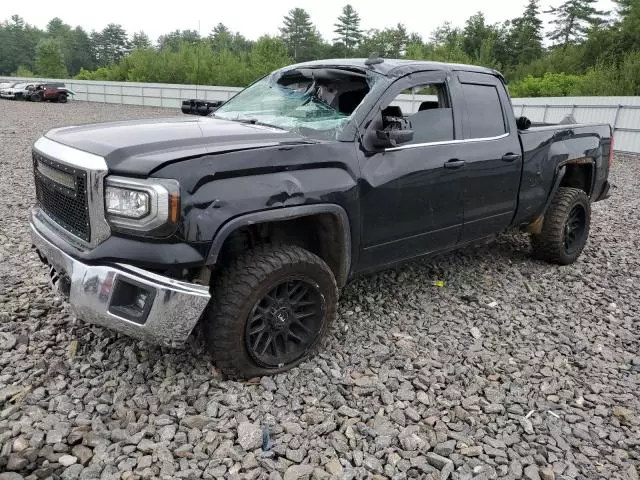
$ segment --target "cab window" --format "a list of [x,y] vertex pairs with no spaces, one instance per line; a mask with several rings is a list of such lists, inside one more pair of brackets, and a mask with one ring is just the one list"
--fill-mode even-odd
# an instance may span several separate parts
[[507,132],[504,115],[497,88],[492,85],[461,83],[462,89],[466,104],[468,123],[468,133],[467,138],[474,139],[490,138],[502,135]]
[[408,127],[414,131],[413,140],[403,145],[421,144],[454,140],[454,129],[453,114],[445,83],[416,84],[400,92],[382,111],[383,117],[393,117],[406,119]]

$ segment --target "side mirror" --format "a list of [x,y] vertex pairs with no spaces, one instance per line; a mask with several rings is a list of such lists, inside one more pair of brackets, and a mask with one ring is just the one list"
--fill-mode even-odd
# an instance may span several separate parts
[[221,101],[208,101],[193,99],[188,100],[183,100],[182,102],[181,109],[184,114],[197,115],[204,116],[208,115],[214,111],[221,106],[225,102]]
[[531,120],[524,116],[522,116],[517,118],[516,123],[518,129],[521,130],[526,130],[530,128],[531,126]]
[[401,144],[409,142],[413,140],[414,134],[413,130],[405,129],[401,130],[395,129],[389,130],[376,130],[376,137],[378,141],[376,146],[383,147],[396,147]]

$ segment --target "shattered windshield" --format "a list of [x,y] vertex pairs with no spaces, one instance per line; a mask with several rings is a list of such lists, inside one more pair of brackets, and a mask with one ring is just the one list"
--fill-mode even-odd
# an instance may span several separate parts
[[334,139],[348,121],[352,114],[368,93],[379,76],[372,72],[334,68],[298,68],[290,70],[276,72],[256,82],[217,109],[213,116],[217,118],[268,125],[295,132],[314,139]]

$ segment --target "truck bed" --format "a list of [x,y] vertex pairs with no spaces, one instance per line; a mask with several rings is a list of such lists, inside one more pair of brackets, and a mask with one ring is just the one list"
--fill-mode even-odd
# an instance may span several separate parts
[[609,171],[608,158],[611,145],[612,132],[609,124],[538,124],[528,129],[519,132],[523,153],[523,167],[518,209],[514,223],[518,223],[542,213],[549,195],[553,190],[557,171],[568,164],[591,163],[596,174],[591,178],[592,188],[592,198],[595,202],[602,197]]

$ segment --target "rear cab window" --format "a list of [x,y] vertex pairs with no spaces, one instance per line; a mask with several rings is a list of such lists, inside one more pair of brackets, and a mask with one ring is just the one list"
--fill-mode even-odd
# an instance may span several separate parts
[[498,86],[498,82],[495,77],[485,74],[470,74],[466,72],[459,74],[461,90],[466,106],[466,112],[463,131],[465,139],[490,139],[508,134],[508,125]]

